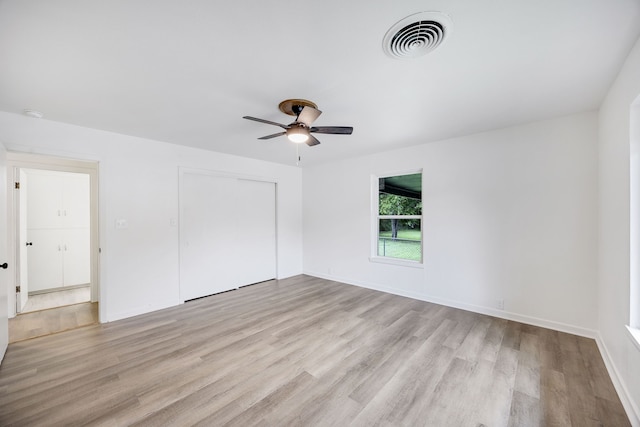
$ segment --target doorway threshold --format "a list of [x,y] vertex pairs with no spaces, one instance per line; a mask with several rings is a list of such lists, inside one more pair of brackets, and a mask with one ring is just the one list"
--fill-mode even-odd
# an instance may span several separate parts
[[87,302],[33,312],[21,314],[13,318],[9,319],[9,344],[29,339],[53,334],[99,323],[98,320],[98,303]]

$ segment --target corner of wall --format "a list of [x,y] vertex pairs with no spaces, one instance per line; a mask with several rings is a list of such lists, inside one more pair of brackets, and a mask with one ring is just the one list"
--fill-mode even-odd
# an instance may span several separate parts
[[640,426],[640,409],[630,398],[631,395],[623,379],[612,360],[611,356],[602,337],[598,331],[595,340],[612,382],[630,421],[633,426]]

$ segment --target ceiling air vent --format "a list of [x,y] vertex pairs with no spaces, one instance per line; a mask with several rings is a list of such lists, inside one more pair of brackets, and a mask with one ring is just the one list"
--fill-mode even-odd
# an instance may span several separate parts
[[452,20],[446,15],[439,12],[423,12],[411,15],[403,19],[390,28],[386,34],[383,41],[383,48],[386,54],[391,57],[397,59],[409,59],[424,55],[440,46],[452,32]]

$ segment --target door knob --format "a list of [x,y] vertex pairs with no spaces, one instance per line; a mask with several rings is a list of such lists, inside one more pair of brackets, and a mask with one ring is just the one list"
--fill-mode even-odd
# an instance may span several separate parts
[[27,241],[26,246],[31,246],[34,244],[32,242],[28,242]]
[[6,263],[0,264],[0,268],[5,269],[9,268],[8,267],[8,263],[4,262]]

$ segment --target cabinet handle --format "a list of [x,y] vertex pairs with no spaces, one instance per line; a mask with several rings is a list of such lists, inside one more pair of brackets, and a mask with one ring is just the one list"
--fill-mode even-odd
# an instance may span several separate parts
[[27,241],[26,246],[31,246],[34,244],[32,242],[28,242]]
[[0,264],[0,268],[5,269],[9,268],[8,267],[8,263],[6,262],[2,264]]

